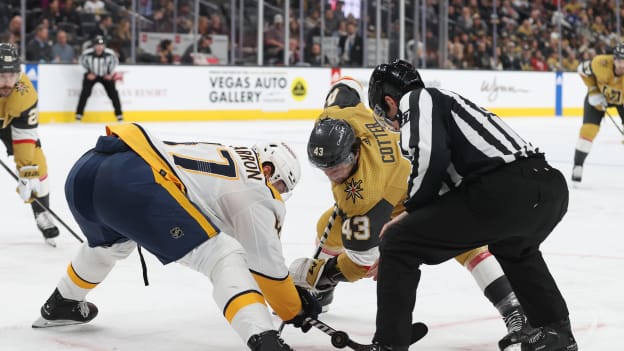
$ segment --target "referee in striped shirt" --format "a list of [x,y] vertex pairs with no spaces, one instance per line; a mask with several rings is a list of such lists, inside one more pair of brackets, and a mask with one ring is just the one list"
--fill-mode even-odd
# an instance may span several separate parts
[[486,245],[501,265],[532,327],[530,338],[525,331],[511,332],[499,341],[500,350],[521,345],[522,350],[560,351],[577,351],[577,346],[571,331],[566,303],[544,261],[539,246],[567,212],[568,190],[564,176],[545,161],[544,154],[531,144],[523,139],[497,116],[454,92],[433,88],[426,88],[418,72],[407,61],[397,60],[375,67],[369,82],[369,103],[379,122],[401,133],[401,148],[412,163],[405,212],[387,223],[381,233],[380,260],[371,270],[378,279],[377,288],[376,350],[409,350],[412,315],[420,273],[420,264],[439,264],[471,249]]
[[122,121],[123,117],[119,95],[113,77],[113,73],[119,61],[114,51],[105,47],[105,43],[102,36],[96,36],[94,40],[94,47],[85,50],[80,57],[79,61],[83,67],[87,70],[83,77],[82,88],[76,112],[76,120],[80,121],[83,116],[86,103],[92,92],[93,86],[98,82],[102,84],[108,96],[111,100],[114,108],[115,115],[118,121]]

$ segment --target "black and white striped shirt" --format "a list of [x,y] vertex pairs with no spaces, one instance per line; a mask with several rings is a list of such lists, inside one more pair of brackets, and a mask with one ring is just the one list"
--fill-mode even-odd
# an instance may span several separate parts
[[408,199],[405,204],[409,211],[424,205],[449,188],[457,187],[465,177],[472,177],[486,173],[500,166],[520,159],[532,157],[545,157],[540,151],[530,143],[525,141],[513,130],[497,116],[456,93],[450,91],[433,88],[426,88],[413,91],[403,96],[399,105],[407,122],[401,129],[401,148],[412,160],[412,171],[409,178]]
[[97,76],[101,77],[112,74],[119,62],[117,57],[115,53],[112,49],[105,48],[101,55],[97,55],[94,48],[89,48],[84,51],[80,57],[80,63],[88,72],[93,73]]

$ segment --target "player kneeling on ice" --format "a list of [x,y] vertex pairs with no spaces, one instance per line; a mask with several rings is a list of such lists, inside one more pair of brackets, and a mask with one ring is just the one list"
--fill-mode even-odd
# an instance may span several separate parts
[[68,203],[74,217],[88,240],[80,249],[52,294],[41,309],[41,316],[32,326],[37,328],[90,322],[99,313],[95,305],[85,301],[86,295],[107,277],[117,260],[127,257],[137,245],[152,253],[164,264],[178,262],[209,277],[214,287],[213,297],[226,319],[251,350],[262,351],[292,350],[278,338],[265,299],[283,320],[303,329],[310,328],[304,321],[306,317],[316,318],[321,308],[306,290],[295,287],[284,262],[279,236],[285,214],[285,206],[281,195],[292,191],[299,180],[301,173],[298,158],[285,143],[257,144],[253,147],[228,146],[212,143],[179,143],[159,141],[138,124],[107,126],[107,135],[99,138],[95,147],[79,159],[69,173],[65,188]]
[[[325,173],[331,182],[331,188],[336,206],[322,214],[316,227],[321,249],[315,258],[300,258],[291,263],[290,270],[296,284],[314,291],[325,312],[333,300],[334,289],[341,282],[354,282],[364,278],[378,257],[379,233],[385,223],[405,210],[404,204],[408,193],[408,179],[411,169],[410,161],[402,155],[399,145],[399,134],[391,132],[378,123],[362,101],[362,89],[358,81],[345,77],[334,83],[326,97],[325,108],[315,125],[308,141],[307,149],[310,162]],[[516,296],[496,259],[491,255],[486,246],[481,246],[456,255],[456,260],[470,271],[484,294],[500,313],[509,332],[519,332],[525,325],[526,319]],[[438,194],[443,195],[449,188],[440,181]],[[413,335],[413,340],[419,336]]]

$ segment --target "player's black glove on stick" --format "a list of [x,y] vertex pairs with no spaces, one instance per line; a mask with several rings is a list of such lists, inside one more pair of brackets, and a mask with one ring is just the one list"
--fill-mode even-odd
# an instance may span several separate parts
[[301,329],[305,334],[311,329],[312,325],[305,322],[306,318],[311,318],[316,320],[318,316],[321,311],[321,307],[316,298],[313,297],[307,289],[300,287],[296,286],[297,291],[300,297],[302,305],[302,309],[299,314],[292,319],[284,322],[290,324],[292,324],[296,327]]

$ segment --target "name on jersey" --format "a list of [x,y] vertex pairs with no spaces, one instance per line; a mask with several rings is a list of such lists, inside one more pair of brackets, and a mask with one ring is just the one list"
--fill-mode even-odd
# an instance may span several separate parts
[[253,179],[257,180],[264,181],[264,177],[260,169],[258,161],[254,152],[246,147],[234,147],[235,152],[239,155],[242,160],[245,169],[246,177],[249,179]]
[[390,163],[395,162],[395,158],[394,151],[392,147],[392,141],[388,138],[389,136],[388,131],[379,124],[378,122],[373,123],[365,124],[365,126],[372,134],[376,140],[381,157],[382,162],[386,163]]

